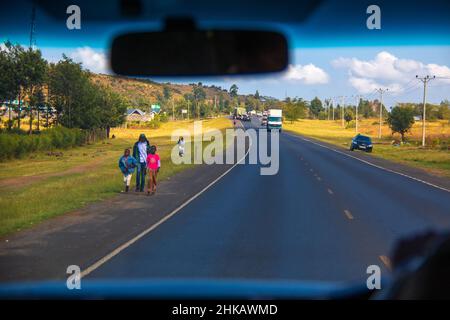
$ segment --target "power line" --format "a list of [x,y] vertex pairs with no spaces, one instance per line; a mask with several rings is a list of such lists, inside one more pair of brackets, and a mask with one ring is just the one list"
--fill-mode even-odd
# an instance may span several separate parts
[[405,96],[410,94],[416,90],[420,88],[420,83],[418,82],[409,88],[405,89],[405,90],[401,95],[397,96],[396,97],[396,103],[400,102],[399,101],[399,98],[405,97]]

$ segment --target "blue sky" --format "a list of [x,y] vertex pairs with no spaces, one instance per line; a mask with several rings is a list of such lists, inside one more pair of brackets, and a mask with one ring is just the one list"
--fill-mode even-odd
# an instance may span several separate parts
[[[374,88],[388,88],[390,92],[386,94],[384,100],[389,107],[393,106],[397,102],[421,102],[423,90],[421,82],[415,79],[415,75],[435,75],[441,78],[430,82],[428,93],[428,101],[438,103],[445,99],[450,99],[450,46],[418,46],[364,47],[310,48],[299,48],[292,50],[290,67],[286,72],[278,74],[272,74],[264,76],[192,78],[171,79],[165,78],[157,78],[153,80],[164,82],[168,81],[182,83],[202,82],[209,85],[214,84],[228,89],[234,82],[238,85],[240,93],[254,93],[257,89],[261,94],[282,98],[286,96],[293,97],[300,97],[309,100],[317,96],[323,99],[341,96],[346,96],[346,103],[354,103],[356,95],[361,95],[368,99],[378,98]],[[82,47],[40,47],[45,57],[51,61],[57,61],[63,53],[82,63],[87,68],[95,72],[110,73],[105,49],[86,46]]]
[[[358,94],[370,99],[378,98],[374,92],[374,88],[389,88],[390,92],[383,99],[389,108],[397,102],[421,102],[423,88],[414,75],[435,75],[441,78],[430,82],[428,93],[428,101],[438,103],[445,99],[450,99],[450,45],[447,28],[439,28],[441,36],[431,41],[429,37],[423,37],[408,41],[409,45],[404,43],[404,39],[396,33],[387,32],[376,35],[363,31],[351,37],[338,33],[329,35],[323,29],[314,34],[314,28],[322,22],[319,15],[315,25],[313,20],[302,29],[295,26],[283,27],[292,45],[290,66],[286,72],[257,77],[230,77],[167,79],[152,79],[158,81],[168,81],[185,83],[202,82],[209,85],[214,84],[228,89],[233,83],[237,84],[242,94],[254,93],[257,89],[261,94],[282,98],[286,96],[304,98],[309,100],[317,96],[323,99],[347,95],[347,102],[355,102],[354,96]],[[156,28],[156,24],[129,24],[99,25],[91,23],[85,23],[80,31],[68,31],[65,27],[65,21],[51,21],[38,11],[36,31],[36,44],[48,61],[58,61],[64,53],[76,61],[83,63],[84,67],[94,72],[109,73],[107,54],[107,48],[112,35],[125,27],[134,29],[145,28]],[[28,46],[29,19],[27,15],[14,16],[0,13],[3,24],[0,28],[0,41],[8,40]],[[391,43],[382,47],[380,43]],[[428,34],[434,34],[432,29]]]

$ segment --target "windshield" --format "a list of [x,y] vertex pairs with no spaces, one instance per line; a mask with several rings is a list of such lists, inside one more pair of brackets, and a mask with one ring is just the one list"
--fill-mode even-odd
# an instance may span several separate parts
[[[81,274],[81,281],[176,280],[262,281],[341,284],[366,287],[368,277],[379,275],[383,281],[393,276],[393,249],[401,238],[430,230],[446,230],[450,225],[450,166],[450,30],[448,2],[432,0],[427,7],[427,24],[421,24],[423,7],[410,2],[406,7],[387,1],[373,7],[366,0],[342,5],[342,1],[325,1],[306,10],[306,1],[274,10],[274,1],[257,9],[237,2],[210,4],[194,1],[191,7],[176,0],[168,7],[161,1],[144,1],[142,15],[119,14],[119,5],[110,7],[79,0],[72,6],[17,1],[0,4],[0,194],[0,284],[55,280],[66,282],[70,275]],[[233,28],[274,30],[286,36],[289,46],[289,64],[284,72],[258,75],[193,77],[133,77],[113,74],[109,60],[111,44],[115,36],[130,32],[163,29],[165,18],[189,13],[199,28]],[[356,146],[351,142],[354,137],[373,146]],[[269,117],[271,109],[281,113]],[[371,291],[380,283],[374,280]]]
[[372,140],[368,137],[362,136],[360,136],[356,139],[362,142],[366,142],[370,143],[371,141]]

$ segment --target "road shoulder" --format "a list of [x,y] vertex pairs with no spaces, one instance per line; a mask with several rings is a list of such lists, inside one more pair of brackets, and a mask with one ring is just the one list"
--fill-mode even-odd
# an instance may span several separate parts
[[0,239],[0,282],[47,280],[64,279],[68,265],[78,265],[83,270],[130,239],[136,236],[169,214],[220,176],[229,169],[232,165],[199,165],[186,170],[160,183],[156,195],[148,196],[142,193],[119,194],[111,199],[89,205],[84,208],[46,221],[34,227]]

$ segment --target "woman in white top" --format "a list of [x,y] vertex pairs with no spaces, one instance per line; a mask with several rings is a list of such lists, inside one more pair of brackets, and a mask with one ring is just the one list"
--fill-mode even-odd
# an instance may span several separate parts
[[180,137],[177,144],[178,144],[179,152],[179,156],[182,157],[183,157],[184,154],[185,142],[183,137]]

